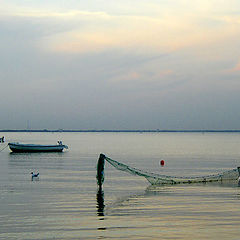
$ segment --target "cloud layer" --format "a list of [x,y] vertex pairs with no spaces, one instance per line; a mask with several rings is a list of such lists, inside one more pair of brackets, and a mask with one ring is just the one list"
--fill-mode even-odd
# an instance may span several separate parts
[[0,35],[1,62],[0,73],[1,95],[4,100],[0,102],[1,110],[0,129],[25,129],[28,121],[31,128],[97,129],[240,129],[238,107],[239,98],[240,56],[239,40],[240,36],[240,10],[240,3],[236,1],[197,1],[190,2],[173,0],[159,2],[154,0],[137,2],[124,1],[117,4],[112,1],[100,1],[92,2],[72,1],[64,2],[60,5],[54,1],[35,1],[31,3],[17,0],[10,3],[1,0]]

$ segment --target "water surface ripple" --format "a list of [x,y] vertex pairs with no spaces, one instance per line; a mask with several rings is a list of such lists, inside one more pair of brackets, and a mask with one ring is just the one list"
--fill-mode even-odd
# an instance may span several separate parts
[[[69,146],[69,151],[62,153],[46,153],[16,154],[10,153],[9,149],[0,152],[0,239],[239,239],[240,231],[240,189],[235,181],[212,183],[152,186],[143,178],[126,174],[115,169],[107,164],[105,170],[105,182],[102,190],[98,189],[96,183],[96,164],[98,156],[101,152],[112,158],[129,165],[152,172],[170,175],[184,176],[205,175],[224,171],[240,166],[240,133],[234,133],[90,133],[1,133],[9,142],[14,141],[29,143],[53,144],[60,140]],[[39,180],[31,181],[31,171],[37,171],[41,174]],[[165,166],[161,167],[159,163],[161,159],[165,159]]]

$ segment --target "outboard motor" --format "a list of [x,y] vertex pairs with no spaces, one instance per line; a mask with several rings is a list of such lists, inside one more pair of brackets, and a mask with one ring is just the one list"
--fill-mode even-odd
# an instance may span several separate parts
[[239,175],[238,180],[238,186],[240,186],[240,167],[237,167]]

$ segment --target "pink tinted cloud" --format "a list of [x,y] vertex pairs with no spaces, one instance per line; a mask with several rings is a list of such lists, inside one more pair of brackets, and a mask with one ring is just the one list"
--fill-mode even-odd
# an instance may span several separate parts
[[235,72],[239,72],[240,70],[240,60],[234,67],[229,70],[229,72],[233,72],[231,73]]
[[234,71],[240,71],[240,62],[231,70]]
[[240,71],[240,60],[233,68],[227,69],[222,72],[226,73],[239,73]]
[[135,71],[130,71],[130,72],[117,76],[112,79],[114,81],[133,81],[137,80],[141,78],[141,74]]
[[165,76],[173,74],[173,71],[168,69],[169,70],[164,70],[159,73],[158,77],[165,77]]

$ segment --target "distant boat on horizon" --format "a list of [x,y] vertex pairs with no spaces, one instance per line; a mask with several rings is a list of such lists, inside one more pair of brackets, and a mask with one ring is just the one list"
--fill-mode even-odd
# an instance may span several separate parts
[[11,151],[14,152],[50,152],[61,152],[65,149],[68,149],[68,147],[67,145],[63,145],[61,141],[58,141],[58,144],[54,145],[48,145],[30,144],[23,144],[16,142],[18,143],[8,143],[8,145]]

